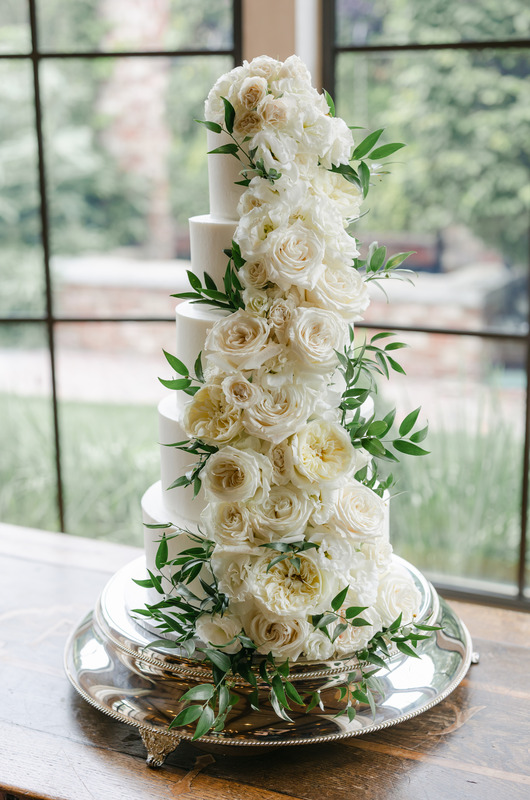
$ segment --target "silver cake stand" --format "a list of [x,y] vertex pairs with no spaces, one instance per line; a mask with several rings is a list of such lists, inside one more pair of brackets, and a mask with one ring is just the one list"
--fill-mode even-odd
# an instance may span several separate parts
[[[323,705],[307,713],[293,709],[291,722],[278,718],[267,700],[267,685],[262,683],[263,697],[260,713],[252,710],[248,698],[251,688],[243,681],[234,678],[230,689],[241,698],[227,719],[225,730],[202,737],[194,743],[204,749],[234,753],[236,748],[255,749],[328,742],[379,730],[409,719],[433,707],[453,691],[465,676],[472,659],[472,643],[466,627],[420,572],[403,559],[396,559],[414,578],[422,597],[422,605],[417,622],[440,625],[443,629],[418,645],[418,660],[395,651],[388,663],[388,670],[379,669],[375,717],[368,706],[360,705],[352,723],[344,716],[335,717],[342,706],[339,689],[352,672],[358,672],[358,661],[352,657],[323,663],[297,662],[293,665],[290,679],[303,697],[319,689]],[[211,682],[211,672],[201,661],[180,655],[173,649],[145,649],[158,635],[131,617],[130,610],[143,607],[148,600],[146,591],[135,584],[132,579],[145,577],[145,562],[141,557],[127,565],[113,576],[103,591],[95,607],[72,632],[65,649],[65,667],[68,678],[82,697],[94,707],[118,720],[138,728],[146,748],[148,766],[159,766],[181,741],[192,739],[194,726],[168,730],[169,725],[180,709],[179,699],[193,684]]]

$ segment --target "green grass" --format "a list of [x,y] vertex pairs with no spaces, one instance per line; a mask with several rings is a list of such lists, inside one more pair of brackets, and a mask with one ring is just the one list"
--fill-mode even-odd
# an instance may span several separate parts
[[[519,536],[520,471],[522,464],[522,442],[506,425],[479,419],[472,425],[462,419],[460,429],[447,431],[435,426],[426,443],[432,453],[427,458],[404,457],[394,470],[398,482],[391,506],[391,532],[395,550],[425,571],[511,582],[514,578]],[[68,533],[130,544],[142,544],[140,498],[145,489],[160,476],[155,407],[129,406],[67,402],[60,407],[67,528]],[[0,520],[57,531],[50,404],[46,400],[0,395],[1,434],[0,453]]]
[[[60,405],[62,462],[63,467],[67,533],[129,544],[140,545],[143,540],[141,524],[140,499],[147,487],[159,477],[157,420],[155,407],[65,402]],[[28,398],[0,395],[0,416],[2,423],[0,446],[0,519],[6,522],[51,530],[59,529],[55,506],[55,477],[50,402],[40,398]]]

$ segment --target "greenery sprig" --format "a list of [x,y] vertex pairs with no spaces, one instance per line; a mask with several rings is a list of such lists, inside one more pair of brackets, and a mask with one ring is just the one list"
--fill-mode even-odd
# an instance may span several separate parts
[[173,447],[182,451],[198,456],[197,462],[183,475],[177,478],[168,488],[168,490],[180,487],[184,487],[192,485],[194,490],[193,497],[196,497],[201,487],[201,479],[200,475],[211,455],[218,451],[218,447],[213,445],[209,445],[198,439],[191,439],[165,445],[163,446]]
[[194,375],[191,375],[190,371],[186,365],[178,358],[164,350],[163,351],[164,355],[168,363],[176,373],[182,377],[175,379],[165,379],[159,378],[159,380],[167,389],[178,391],[183,391],[187,394],[193,396],[200,388],[204,382],[204,378],[202,362],[202,352],[199,352],[194,365]]
[[242,180],[236,182],[237,185],[248,186],[252,177],[257,176],[267,179],[272,184],[281,177],[281,173],[273,168],[267,170],[262,159],[255,159],[257,148],[245,150],[243,146],[252,138],[247,135],[241,142],[233,135],[235,118],[235,110],[229,100],[222,97],[224,108],[224,126],[216,122],[203,120],[194,120],[204,125],[207,129],[216,133],[226,132],[233,141],[222,145],[207,153],[210,154],[227,154],[235,156],[242,164]]
[[364,280],[366,283],[374,281],[378,287],[383,290],[380,281],[391,278],[413,283],[412,278],[415,274],[413,270],[402,268],[401,265],[408,257],[414,254],[414,251],[403,252],[395,254],[385,261],[387,252],[386,247],[378,245],[376,241],[370,245],[366,259],[356,258],[353,263],[354,268],[364,273]]
[[[154,589],[164,597],[157,603],[148,605],[133,612],[153,620],[161,634],[171,635],[172,639],[162,638],[150,643],[149,647],[182,648],[189,656],[198,651],[212,671],[212,680],[192,687],[179,698],[182,708],[169,725],[171,729],[195,724],[192,740],[223,730],[228,715],[241,699],[231,689],[235,678],[241,678],[251,689],[247,699],[254,710],[260,711],[260,698],[265,694],[278,717],[290,721],[294,704],[309,713],[317,706],[324,707],[319,690],[301,695],[290,678],[290,665],[288,660],[278,663],[271,652],[264,656],[256,653],[256,646],[243,630],[222,646],[205,645],[194,638],[197,620],[204,614],[223,614],[229,602],[220,589],[213,573],[204,579],[200,573],[208,565],[215,542],[187,531],[179,531],[172,534],[163,534],[155,558],[158,574],[149,572],[149,578],[135,581],[140,586]],[[374,718],[376,711],[375,694],[379,687],[375,674],[380,669],[386,669],[393,645],[404,655],[418,657],[417,646],[441,627],[414,623],[403,626],[401,614],[391,625],[375,634],[364,649],[357,653],[357,669],[348,674],[346,684],[339,689],[339,701],[345,705],[335,716],[347,715],[352,722],[360,705],[370,706]],[[361,616],[366,607],[343,607],[348,591],[347,585],[333,599],[329,610],[311,618],[312,625],[333,641],[350,626],[355,627],[369,626],[370,622]],[[168,541],[184,532],[194,541],[194,546],[183,551],[174,558],[169,557]],[[198,577],[204,593],[202,600],[190,591],[189,584]],[[292,543],[290,552],[276,547],[281,556],[292,557],[299,543]],[[172,586],[170,593],[164,596],[162,577]],[[150,526],[163,529],[172,527],[171,523]],[[225,652],[234,645],[238,646],[237,652]]]
[[242,297],[243,287],[237,275],[238,270],[244,265],[245,261],[242,257],[239,246],[236,242],[232,240],[232,248],[224,251],[229,259],[223,278],[224,291],[220,290],[214,280],[208,273],[204,271],[204,286],[199,277],[190,270],[187,270],[188,280],[193,291],[177,293],[170,296],[180,299],[189,300],[197,304],[204,304],[232,311],[236,311],[245,307]]
[[299,571],[301,566],[301,562],[298,554],[310,549],[316,549],[320,546],[313,542],[304,540],[293,542],[285,542],[281,541],[275,542],[271,542],[260,545],[260,547],[271,549],[280,553],[270,561],[266,571],[269,572],[272,567],[284,560],[289,559],[295,570]]

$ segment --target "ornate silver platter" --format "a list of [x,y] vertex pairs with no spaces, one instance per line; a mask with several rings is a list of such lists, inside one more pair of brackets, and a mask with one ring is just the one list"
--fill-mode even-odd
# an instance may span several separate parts
[[[248,701],[251,686],[235,678],[231,689],[241,698],[229,717],[224,731],[207,735],[197,740],[196,745],[213,751],[236,747],[260,748],[326,742],[368,733],[402,722],[431,708],[454,690],[464,677],[471,663],[472,643],[466,627],[420,572],[407,562],[396,559],[411,573],[422,595],[422,607],[417,622],[440,625],[444,628],[418,646],[418,660],[396,652],[388,662],[388,668],[377,673],[379,684],[375,717],[368,706],[360,706],[352,723],[345,716],[335,717],[340,708],[339,687],[347,682],[347,676],[358,669],[357,659],[349,658],[321,663],[297,661],[290,678],[302,696],[319,689],[323,708],[318,706],[309,713],[293,710],[291,723],[278,718],[268,702],[264,684],[260,713],[253,711]],[[72,632],[65,649],[65,667],[68,678],[84,699],[104,713],[139,728],[147,750],[147,764],[158,767],[183,739],[192,739],[193,726],[169,731],[168,726],[179,711],[179,699],[191,686],[211,680],[211,672],[197,660],[177,654],[175,650],[145,648],[157,635],[131,616],[130,611],[148,602],[146,591],[131,580],[145,575],[145,561],[141,558],[130,563],[113,576],[103,591],[94,610],[88,614]]]

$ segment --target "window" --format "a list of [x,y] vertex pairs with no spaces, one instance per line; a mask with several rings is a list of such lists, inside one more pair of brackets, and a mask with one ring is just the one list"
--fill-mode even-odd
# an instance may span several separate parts
[[[356,225],[361,241],[385,243],[389,252],[414,251],[408,263],[418,273],[413,291],[406,282],[389,285],[390,306],[382,294],[375,295],[365,322],[367,336],[376,329],[398,330],[400,340],[412,345],[401,360],[408,374],[404,381],[395,375],[389,387],[382,384],[379,403],[395,403],[403,413],[421,404],[430,424],[429,459],[405,459],[396,470],[398,496],[392,502],[392,532],[395,548],[446,588],[527,607],[529,597],[526,564],[529,447],[528,228],[530,150],[526,123],[530,80],[530,10],[521,0],[509,0],[501,6],[486,0],[471,4],[440,0],[382,0],[366,3],[355,0],[324,1],[324,85],[335,98],[338,113],[350,123],[372,130],[387,126],[389,138],[379,140],[407,142],[407,149],[396,154],[382,187],[372,186],[366,205],[369,211]],[[353,131],[360,141],[365,132]]]
[[175,324],[170,294],[178,290],[189,252],[187,217],[207,211],[207,186],[204,132],[192,119],[202,116],[202,103],[215,78],[241,61],[241,0],[147,0],[133,4],[122,0],[3,0],[0,24],[0,171],[4,188],[0,200],[0,384],[0,519],[7,522],[129,542],[141,539],[139,496],[157,476],[156,429],[157,369],[162,370],[161,348],[172,349]]

